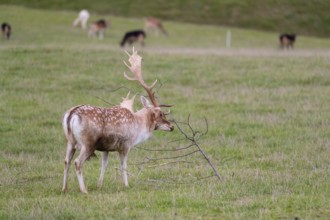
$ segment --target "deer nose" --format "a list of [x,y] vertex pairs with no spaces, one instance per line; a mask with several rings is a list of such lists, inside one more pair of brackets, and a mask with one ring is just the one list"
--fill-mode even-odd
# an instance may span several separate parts
[[173,131],[174,130],[174,126],[173,125],[170,127],[170,131]]

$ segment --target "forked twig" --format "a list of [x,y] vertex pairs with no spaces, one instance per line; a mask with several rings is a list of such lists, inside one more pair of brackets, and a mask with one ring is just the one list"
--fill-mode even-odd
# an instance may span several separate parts
[[[153,158],[146,157],[147,161],[142,162],[134,165],[141,165],[153,163],[156,163],[157,161],[166,160],[176,159],[190,156],[191,155],[200,152],[211,167],[214,171],[214,175],[211,175],[217,177],[220,182],[222,179],[218,171],[215,166],[212,162],[198,142],[199,138],[207,134],[208,132],[208,122],[206,118],[204,116],[205,125],[206,127],[204,132],[199,131],[194,129],[191,124],[190,121],[190,115],[189,113],[187,120],[187,122],[180,122],[175,120],[171,120],[177,127],[179,131],[184,137],[184,138],[178,140],[170,141],[169,143],[177,142],[178,141],[189,140],[190,142],[187,146],[179,148],[173,149],[150,149],[139,147],[136,148],[140,149],[150,151],[169,152],[170,151],[174,152],[189,149],[195,146],[197,147],[197,150],[189,151],[191,152],[181,155],[169,157]],[[185,132],[181,125],[186,125],[190,133]],[[157,164],[150,166],[151,167],[156,167],[160,165],[161,164]]]
[[[190,113],[187,120],[187,123],[178,122],[174,120],[173,121],[173,122],[177,127],[180,132],[187,140],[191,141],[192,145],[196,146],[197,147],[199,152],[201,153],[213,170],[215,174],[216,177],[221,181],[222,179],[218,172],[216,168],[211,161],[202,148],[197,141],[198,141],[199,137],[200,137],[207,134],[208,130],[208,123],[206,118],[204,118],[206,126],[206,130],[205,132],[195,131],[191,125],[190,122]],[[180,124],[184,124],[189,127],[191,133],[190,137],[180,126]]]
[[185,150],[195,145],[193,144],[192,144],[188,145],[189,146],[173,149],[150,149],[136,146],[138,147],[135,147],[142,150],[151,151],[168,151],[166,152],[171,151],[178,151]]

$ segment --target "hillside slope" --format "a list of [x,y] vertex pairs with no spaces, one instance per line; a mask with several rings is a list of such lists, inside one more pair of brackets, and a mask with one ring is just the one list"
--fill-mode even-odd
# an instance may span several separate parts
[[301,35],[309,35],[326,37],[330,35],[330,1],[315,0],[305,1],[303,3],[298,0],[292,0],[288,1],[280,0],[247,0],[243,1],[237,0],[214,0],[196,1],[192,0],[172,1],[165,1],[137,0],[133,1],[127,0],[114,0],[110,2],[106,0],[91,1],[85,0],[76,1],[62,0],[50,0],[46,1],[38,0],[1,0],[2,4],[13,4],[36,8],[78,10],[85,8],[89,9],[93,13],[101,13],[132,17],[156,16],[163,19],[177,21],[181,21],[205,24],[210,24],[231,26],[280,32],[294,32]]

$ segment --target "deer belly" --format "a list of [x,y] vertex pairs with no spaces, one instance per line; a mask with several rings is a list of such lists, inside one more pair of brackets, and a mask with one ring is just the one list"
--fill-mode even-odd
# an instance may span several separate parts
[[96,150],[101,151],[120,151],[125,145],[126,139],[120,136],[114,135],[109,135],[111,136],[103,137],[99,138],[97,142],[96,143]]

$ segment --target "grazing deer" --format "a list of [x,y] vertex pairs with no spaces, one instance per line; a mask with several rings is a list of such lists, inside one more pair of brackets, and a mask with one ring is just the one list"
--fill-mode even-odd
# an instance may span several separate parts
[[67,177],[71,161],[76,150],[80,150],[79,156],[74,161],[77,176],[81,192],[87,193],[83,178],[83,168],[84,162],[94,154],[95,150],[102,151],[102,162],[101,173],[97,185],[102,186],[104,175],[108,162],[108,155],[109,151],[117,151],[120,155],[122,175],[125,186],[128,186],[127,170],[127,159],[130,149],[136,145],[148,139],[152,134],[154,130],[173,131],[174,127],[166,118],[160,107],[171,107],[166,105],[159,105],[152,90],[155,85],[157,80],[149,87],[144,81],[141,69],[141,58],[134,49],[132,55],[128,54],[130,66],[124,62],[134,75],[132,78],[124,73],[125,79],[138,81],[148,94],[151,104],[145,96],[141,96],[142,109],[136,112],[132,108],[134,97],[130,100],[127,96],[120,106],[115,106],[110,108],[96,107],[85,105],[76,106],[67,111],[64,115],[62,123],[67,142],[63,186],[63,192],[67,191]]
[[86,29],[88,18],[89,20],[90,15],[88,11],[84,9],[80,11],[78,17],[74,20],[73,25],[75,27],[77,27],[79,24],[80,23],[82,28],[85,29]]
[[122,48],[123,47],[128,43],[131,46],[133,43],[138,42],[143,46],[145,45],[145,43],[144,41],[146,37],[146,33],[142,30],[137,30],[133,31],[126,32],[120,44]]
[[90,36],[88,37],[96,37],[98,36],[101,41],[104,37],[104,34],[107,27],[107,24],[105,20],[101,19],[101,20],[96,21],[98,22],[93,22],[90,27],[88,35]]
[[286,49],[284,48],[289,49],[294,49],[294,45],[296,38],[296,34],[281,34],[279,38],[280,44],[280,48],[282,49]]
[[149,17],[145,19],[145,23],[144,28],[146,32],[153,33],[158,36],[159,32],[160,32],[166,36],[168,36],[168,33],[163,26],[160,20],[157,19],[153,17]]
[[2,26],[2,31],[3,37],[9,40],[10,39],[11,31],[11,27],[8,23],[4,22],[6,23],[2,23],[1,28]]

